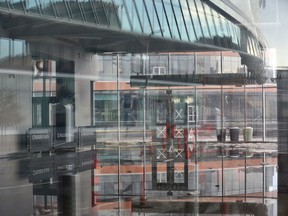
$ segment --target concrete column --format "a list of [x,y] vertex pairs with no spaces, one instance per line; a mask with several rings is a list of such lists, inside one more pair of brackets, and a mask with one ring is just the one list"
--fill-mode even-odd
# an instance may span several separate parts
[[288,68],[283,69],[279,69],[277,72],[277,104],[278,136],[278,216],[287,215],[288,211],[288,180],[287,182],[288,176],[288,165],[287,167],[288,161]]
[[[79,175],[75,174],[68,174],[66,175],[62,175],[60,179],[61,189],[60,188],[59,201],[60,215],[63,216],[80,216],[80,182]],[[91,194],[87,194],[88,197]]]

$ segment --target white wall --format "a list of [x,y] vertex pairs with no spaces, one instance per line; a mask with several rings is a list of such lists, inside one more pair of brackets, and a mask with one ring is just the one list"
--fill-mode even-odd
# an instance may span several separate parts
[[91,100],[91,91],[90,86],[91,80],[96,79],[95,60],[96,62],[95,57],[91,54],[85,54],[81,52],[76,53],[75,62],[75,125],[78,126],[87,126],[91,125],[91,103],[93,103]]

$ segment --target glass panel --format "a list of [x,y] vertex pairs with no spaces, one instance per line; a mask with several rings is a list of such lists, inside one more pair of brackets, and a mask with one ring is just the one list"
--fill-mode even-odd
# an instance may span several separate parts
[[184,1],[182,0],[180,1],[181,5],[183,11],[184,21],[186,24],[187,28],[190,41],[192,42],[196,40],[196,36],[195,35],[193,23],[189,8],[187,4],[187,1]]
[[200,40],[198,39],[203,38],[203,34],[202,30],[198,16],[195,6],[194,1],[189,1],[189,2],[188,4],[188,0],[187,3],[190,11],[191,17],[192,15],[193,24],[195,29],[196,37],[197,35],[197,40]]
[[66,1],[66,3],[71,12],[71,16],[72,16],[74,20],[83,21],[85,21],[80,7],[80,3],[77,1]]
[[0,0],[0,7],[7,8],[8,8],[8,6],[9,2],[6,0]]
[[173,74],[192,74],[194,70],[194,53],[190,53],[190,54],[175,55],[171,54],[170,57],[170,64],[171,70]]
[[204,40],[204,44],[205,42],[208,43],[214,43],[211,40],[211,36],[209,31],[209,27],[207,23],[206,15],[203,8],[202,2],[199,0],[195,0],[196,5],[198,14],[199,20],[200,21],[204,36],[205,37],[201,39]]
[[104,25],[108,25],[107,16],[108,13],[113,13],[114,9],[113,4],[110,4],[110,1],[106,2],[107,1],[91,1],[92,6],[95,11],[95,15],[97,16],[97,20],[99,24]]
[[148,16],[146,12],[145,5],[144,6],[143,0],[136,0],[133,2],[135,2],[140,18],[141,26],[142,24],[143,30],[144,32],[142,33],[150,34],[152,31],[151,26],[149,22]]
[[11,0],[10,2],[10,6],[14,9],[24,11],[24,5],[22,5],[26,3],[21,0]]
[[55,11],[57,11],[57,15],[59,15],[61,19],[70,19],[70,10],[68,13],[69,8],[67,7],[68,5],[66,4],[66,0],[52,0],[54,1]]
[[[175,31],[173,32],[174,27],[175,23],[175,20],[171,18],[173,17],[172,10],[170,3],[166,2],[164,2],[164,7],[166,8],[163,8],[163,4],[162,4],[161,0],[156,0],[155,2],[156,12],[158,15],[161,27],[159,30],[155,29],[154,30],[154,31],[158,31],[161,30],[161,31],[165,37],[171,38],[171,34],[173,38],[174,37],[175,37],[176,32]],[[166,15],[165,13],[166,10]]]
[[179,28],[179,32],[180,30],[179,34],[182,40],[187,41],[188,41],[188,39],[185,23],[183,19],[183,15],[181,10],[182,10],[178,1],[176,1],[172,3],[172,7],[174,8],[175,17],[176,21],[176,23],[178,26],[177,32]]
[[[159,25],[158,18],[157,20],[156,10],[153,4],[153,1],[145,1],[144,3],[146,4],[148,15],[151,22],[152,28],[153,33],[154,31],[157,32],[161,30],[163,31],[164,29],[164,27],[160,26]],[[169,29],[167,29],[165,28],[165,34],[169,33]],[[158,4],[160,8],[162,8],[162,5],[161,7],[160,2],[157,2],[157,4]],[[160,13],[160,14],[162,13],[163,15],[163,10],[161,10]]]
[[128,18],[127,5],[123,1],[125,0],[115,0],[114,3],[115,1],[115,6],[119,20],[120,20],[121,29],[128,31],[131,31],[131,27],[129,17]]
[[88,0],[79,0],[80,9],[82,12],[86,22],[97,23],[97,18],[95,16],[93,9],[92,3]]
[[133,0],[125,0],[127,7],[128,9],[129,7],[128,16],[129,16],[132,23],[132,28],[134,32],[142,33],[140,32],[142,32],[141,23],[140,25],[139,20],[137,12],[135,7],[134,2]]
[[28,10],[30,12],[39,14],[41,13],[40,10],[39,5],[37,1],[38,0],[27,0],[26,3],[26,10]]
[[[259,116],[257,120],[260,124],[260,119],[262,119],[262,124],[266,125],[265,126],[265,134],[267,139],[275,141],[277,137],[277,126],[276,128],[277,122],[277,92],[276,88],[272,86],[272,87],[263,89],[265,90],[264,95],[265,113],[262,113],[261,117]],[[264,118],[265,121],[263,121],[263,116]]]
[[[166,32],[168,29],[171,31],[172,38],[179,39],[179,32],[177,28],[177,23],[175,19],[176,19],[174,15],[172,6],[171,5],[170,1],[166,0],[166,1],[164,0],[162,5],[164,5],[164,6],[165,11],[161,14],[162,13],[158,13],[159,16],[162,24],[163,29],[164,27]],[[165,20],[166,21],[167,19],[167,24],[166,24]],[[156,4],[156,9],[157,7],[157,2]],[[159,5],[160,7],[160,2]],[[161,11],[160,9],[159,11]],[[166,11],[166,15],[165,13]]]
[[24,51],[23,41],[18,40],[14,40],[13,42],[12,40],[13,50],[13,59],[12,59],[14,63],[14,64],[19,65],[23,65],[23,61]]
[[213,16],[212,9],[208,6],[205,4],[203,4],[205,13],[206,15],[207,21],[209,28],[211,36],[213,39],[216,35],[217,37],[217,33],[215,24]]
[[103,1],[104,7],[106,11],[106,15],[110,26],[113,27],[120,28],[119,18],[116,16],[118,16],[117,13],[117,8],[114,2],[108,1]]
[[231,22],[228,23],[228,24],[230,28],[230,30],[232,37],[232,43],[233,43],[235,48],[238,49],[239,49],[239,38],[237,34],[236,33],[236,28],[239,28]]
[[41,5],[43,10],[43,12],[45,15],[57,17],[58,15],[56,11],[55,5],[54,4],[54,0],[49,0],[45,1],[42,1]]
[[3,64],[8,64],[10,61],[10,57],[11,53],[10,48],[10,41],[9,39],[1,38],[0,39],[0,45],[1,49],[0,56],[0,63]]

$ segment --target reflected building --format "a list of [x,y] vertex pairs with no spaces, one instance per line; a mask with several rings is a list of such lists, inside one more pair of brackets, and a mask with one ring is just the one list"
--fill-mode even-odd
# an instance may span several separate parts
[[[258,29],[252,15],[261,12],[264,6],[258,7],[249,1],[189,0],[49,0],[45,1],[29,0],[0,1],[0,119],[1,133],[0,140],[1,180],[0,211],[5,215],[124,215],[206,214],[219,215],[233,211],[238,214],[277,215],[277,86],[274,79],[270,79],[273,73],[266,63],[265,52],[269,45]],[[229,131],[231,127],[241,130],[237,141],[231,141]],[[225,140],[217,141],[216,129],[226,129]],[[247,141],[243,132],[248,127],[253,129],[252,137]],[[165,202],[174,208],[162,209]],[[244,2],[251,7],[243,9]],[[247,210],[250,206],[258,211]]]

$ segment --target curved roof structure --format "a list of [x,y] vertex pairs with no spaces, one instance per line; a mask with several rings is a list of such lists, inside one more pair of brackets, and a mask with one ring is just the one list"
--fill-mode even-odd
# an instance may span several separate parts
[[53,42],[65,43],[94,53],[105,52],[156,52],[232,50],[239,53],[250,71],[261,74],[263,70],[262,51],[265,45],[254,26],[252,21],[229,0],[108,0],[16,0],[10,1],[0,1],[0,18],[2,22],[1,31],[13,38],[24,39],[31,42],[36,41],[53,40]]

